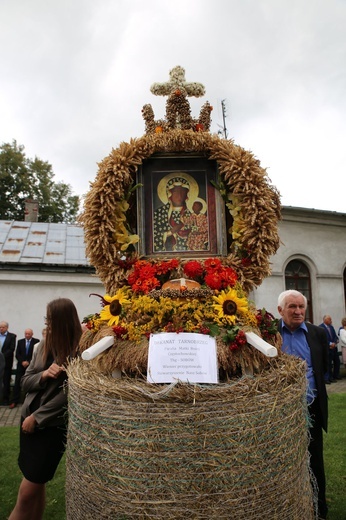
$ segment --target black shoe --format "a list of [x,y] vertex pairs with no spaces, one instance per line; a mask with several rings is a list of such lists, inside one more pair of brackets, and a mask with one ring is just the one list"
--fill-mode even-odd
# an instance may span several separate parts
[[331,378],[330,383],[334,383],[338,381],[336,379],[332,379]]
[[328,380],[326,380],[325,383],[327,385],[331,384],[332,383]]
[[343,379],[339,376],[334,379],[339,380]]

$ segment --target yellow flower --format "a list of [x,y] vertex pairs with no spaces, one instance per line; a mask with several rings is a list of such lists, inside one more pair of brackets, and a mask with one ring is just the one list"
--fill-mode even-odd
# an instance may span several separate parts
[[226,291],[222,289],[221,293],[217,296],[213,296],[213,298],[217,303],[213,305],[214,310],[218,312],[218,317],[222,322],[226,322],[227,324],[234,325],[236,321],[236,316],[240,314],[244,314],[248,312],[248,300],[244,297],[240,297],[235,289],[230,289]]
[[139,242],[139,236],[136,234],[129,235],[127,237],[127,242],[122,245],[120,249],[122,250],[120,251],[126,251],[129,246],[133,244],[135,244]]
[[118,325],[120,317],[122,310],[122,306],[130,303],[130,301],[127,297],[128,293],[128,288],[120,288],[117,292],[113,297],[107,294],[102,298],[110,304],[105,306],[100,313],[100,318],[105,321],[107,321],[108,326]]
[[240,233],[233,229],[232,234],[232,239],[235,240],[241,236],[241,233]]
[[121,217],[129,208],[129,203],[125,200],[120,200],[122,201],[117,201],[115,204],[115,213],[117,217]]

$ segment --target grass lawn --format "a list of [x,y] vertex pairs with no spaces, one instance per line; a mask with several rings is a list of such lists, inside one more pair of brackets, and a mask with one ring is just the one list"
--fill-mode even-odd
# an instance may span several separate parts
[[[328,520],[346,520],[346,448],[346,394],[331,394],[329,400],[329,432],[324,436],[325,446],[325,459],[327,486],[327,499],[329,507],[329,513]],[[2,427],[0,431],[0,488],[1,492],[0,509],[0,520],[5,520],[10,513],[15,503],[18,489],[21,479],[21,474],[17,465],[18,444],[19,436],[17,427]],[[65,472],[65,459],[64,457],[54,478],[47,486],[47,504],[44,517],[45,520],[65,520],[65,496],[64,492]]]

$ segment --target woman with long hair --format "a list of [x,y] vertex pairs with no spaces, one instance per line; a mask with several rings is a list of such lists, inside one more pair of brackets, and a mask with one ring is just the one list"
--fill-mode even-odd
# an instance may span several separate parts
[[16,504],[8,520],[38,520],[42,518],[45,507],[45,483],[52,479],[65,450],[67,429],[67,381],[66,366],[69,360],[75,357],[82,331],[76,308],[72,301],[66,298],[59,298],[48,303],[46,321],[47,327],[46,338],[34,353],[33,358],[22,380],[22,387],[26,394],[21,413],[20,448],[18,463],[23,474],[23,478],[19,490]]

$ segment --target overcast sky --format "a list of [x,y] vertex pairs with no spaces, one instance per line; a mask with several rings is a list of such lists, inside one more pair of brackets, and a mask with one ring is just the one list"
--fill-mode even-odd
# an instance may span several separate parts
[[178,64],[185,68],[187,81],[201,82],[206,88],[206,96],[191,101],[193,116],[197,116],[201,105],[207,100],[214,106],[212,132],[217,132],[222,125],[221,99],[226,103],[228,137],[257,157],[280,192],[283,205],[346,212],[346,189],[345,174],[346,150],[346,0],[0,0],[0,143],[16,141],[24,146],[28,158],[38,157],[52,164],[55,180],[71,184],[74,194],[85,195],[96,175],[98,163],[123,141],[143,135],[145,130],[141,112],[143,104],[152,103],[156,119],[164,116],[166,98],[151,95],[150,85],[169,80],[169,71]]

